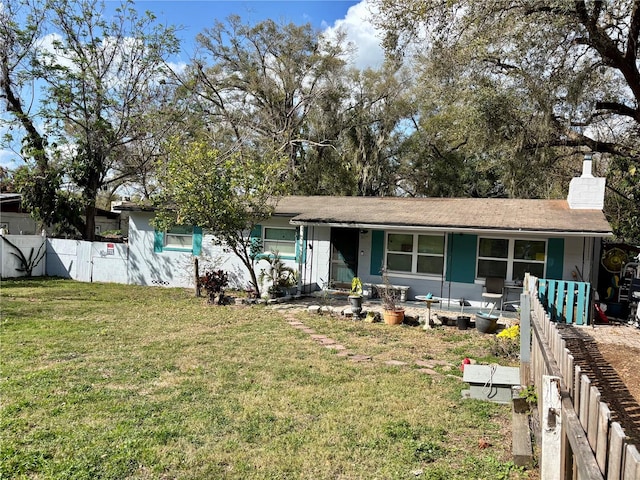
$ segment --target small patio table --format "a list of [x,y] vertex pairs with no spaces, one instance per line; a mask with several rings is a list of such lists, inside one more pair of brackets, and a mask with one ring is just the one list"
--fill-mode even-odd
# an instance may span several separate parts
[[418,295],[414,297],[417,299],[415,300],[423,301],[427,304],[428,312],[428,317],[427,321],[425,325],[425,329],[429,328],[431,324],[431,308],[432,304],[435,304],[440,303],[440,299],[436,297],[424,295]]

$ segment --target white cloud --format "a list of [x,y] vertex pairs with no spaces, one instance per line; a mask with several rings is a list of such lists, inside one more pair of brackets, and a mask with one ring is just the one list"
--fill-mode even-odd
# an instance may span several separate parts
[[186,70],[188,66],[187,62],[181,61],[176,62],[170,61],[168,62],[167,63],[168,67],[175,73],[179,75],[182,75]]
[[74,68],[74,62],[69,58],[64,56],[62,49],[60,47],[63,38],[57,33],[50,33],[39,39],[39,40],[36,46],[42,53],[51,55],[51,59],[48,63],[52,63],[59,66],[70,68]]
[[381,46],[382,32],[376,29],[370,20],[371,14],[374,10],[372,4],[367,0],[362,0],[361,2],[349,8],[344,19],[340,19],[335,21],[333,26],[328,26],[324,33],[329,38],[334,38],[340,30],[344,31],[347,36],[347,40],[355,46],[356,50],[352,57],[352,62],[354,66],[360,69],[364,69],[368,67],[375,68],[380,67],[384,60],[384,52]]
[[14,152],[10,150],[6,149],[0,149],[0,166],[8,169],[13,170],[22,164],[23,162],[18,155]]

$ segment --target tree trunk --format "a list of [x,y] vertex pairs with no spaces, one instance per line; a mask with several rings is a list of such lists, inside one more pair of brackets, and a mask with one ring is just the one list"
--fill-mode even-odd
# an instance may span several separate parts
[[96,213],[97,209],[96,208],[95,203],[89,203],[85,209],[85,228],[83,238],[88,241],[95,241],[95,221]]

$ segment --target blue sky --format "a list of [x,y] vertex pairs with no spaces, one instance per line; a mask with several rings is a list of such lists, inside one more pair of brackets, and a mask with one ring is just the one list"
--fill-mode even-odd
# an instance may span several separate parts
[[[376,67],[382,64],[383,57],[382,50],[379,46],[380,36],[368,20],[371,11],[367,0],[294,0],[282,1],[260,0],[136,0],[134,6],[140,10],[153,12],[159,22],[182,27],[178,33],[182,41],[182,53],[176,61],[187,63],[193,54],[195,36],[206,28],[212,26],[215,20],[224,21],[230,14],[238,14],[246,23],[257,23],[265,19],[270,18],[278,22],[309,23],[319,30],[331,36],[338,27],[347,33],[347,38],[357,49],[351,60],[357,68]],[[0,146],[0,166],[12,169],[18,167],[23,162],[17,154]],[[104,0],[107,10],[116,8],[121,4],[120,0]],[[0,128],[0,136],[5,131]],[[1,117],[8,118],[3,113]]]
[[[366,0],[359,1],[351,0],[294,0],[282,1],[260,0],[138,0],[135,4],[136,8],[142,11],[152,11],[160,22],[181,27],[177,35],[181,38],[184,52],[182,59],[186,61],[193,51],[194,37],[206,28],[213,26],[215,20],[224,21],[230,14],[238,14],[245,23],[257,23],[268,18],[280,22],[301,24],[309,23],[319,30],[329,32],[339,27],[347,31],[349,40],[359,47],[359,53],[354,61],[358,67],[379,65],[381,58],[381,51],[378,47],[379,39],[368,20],[369,10]],[[112,5],[114,9],[120,4],[120,0],[108,0],[107,5]]]
[[[266,0],[259,1],[234,0],[143,0],[136,2],[136,7],[141,10],[148,10],[154,12],[160,21],[184,26],[186,36],[193,37],[204,28],[211,25],[215,19],[222,20],[231,14],[237,14],[251,23],[268,18],[301,24],[307,22],[322,29],[333,25],[335,21],[346,17],[349,8],[360,2],[351,0],[331,0],[327,1],[307,0],[272,1]],[[108,2],[117,5],[117,1]]]

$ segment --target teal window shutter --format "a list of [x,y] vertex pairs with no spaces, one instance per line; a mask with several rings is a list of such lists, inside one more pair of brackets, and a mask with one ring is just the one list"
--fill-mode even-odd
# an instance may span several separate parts
[[262,250],[262,226],[259,224],[254,225],[249,235],[251,247],[251,254],[259,254]]
[[448,237],[447,256],[446,260],[447,268],[446,280],[449,281],[464,283],[474,283],[475,279],[477,244],[477,235],[450,233]]
[[201,227],[193,227],[192,248],[192,252],[194,256],[200,256],[202,249],[202,239],[203,235]]
[[547,246],[547,260],[545,277],[548,279],[554,279],[559,280],[563,278],[564,245],[564,238],[549,238]]
[[161,231],[154,230],[154,252],[159,253],[163,251],[164,241],[164,233]]
[[303,236],[304,234],[304,241],[302,247],[302,257],[301,262],[302,264],[306,264],[307,253],[308,237],[308,227],[305,226]]
[[383,262],[384,258],[384,239],[385,241],[384,231],[380,230],[372,230],[371,251],[370,275],[381,275],[381,270],[384,264]]
[[262,226],[258,224],[254,225],[250,233],[250,239],[254,240],[252,239],[260,240],[262,235]]

